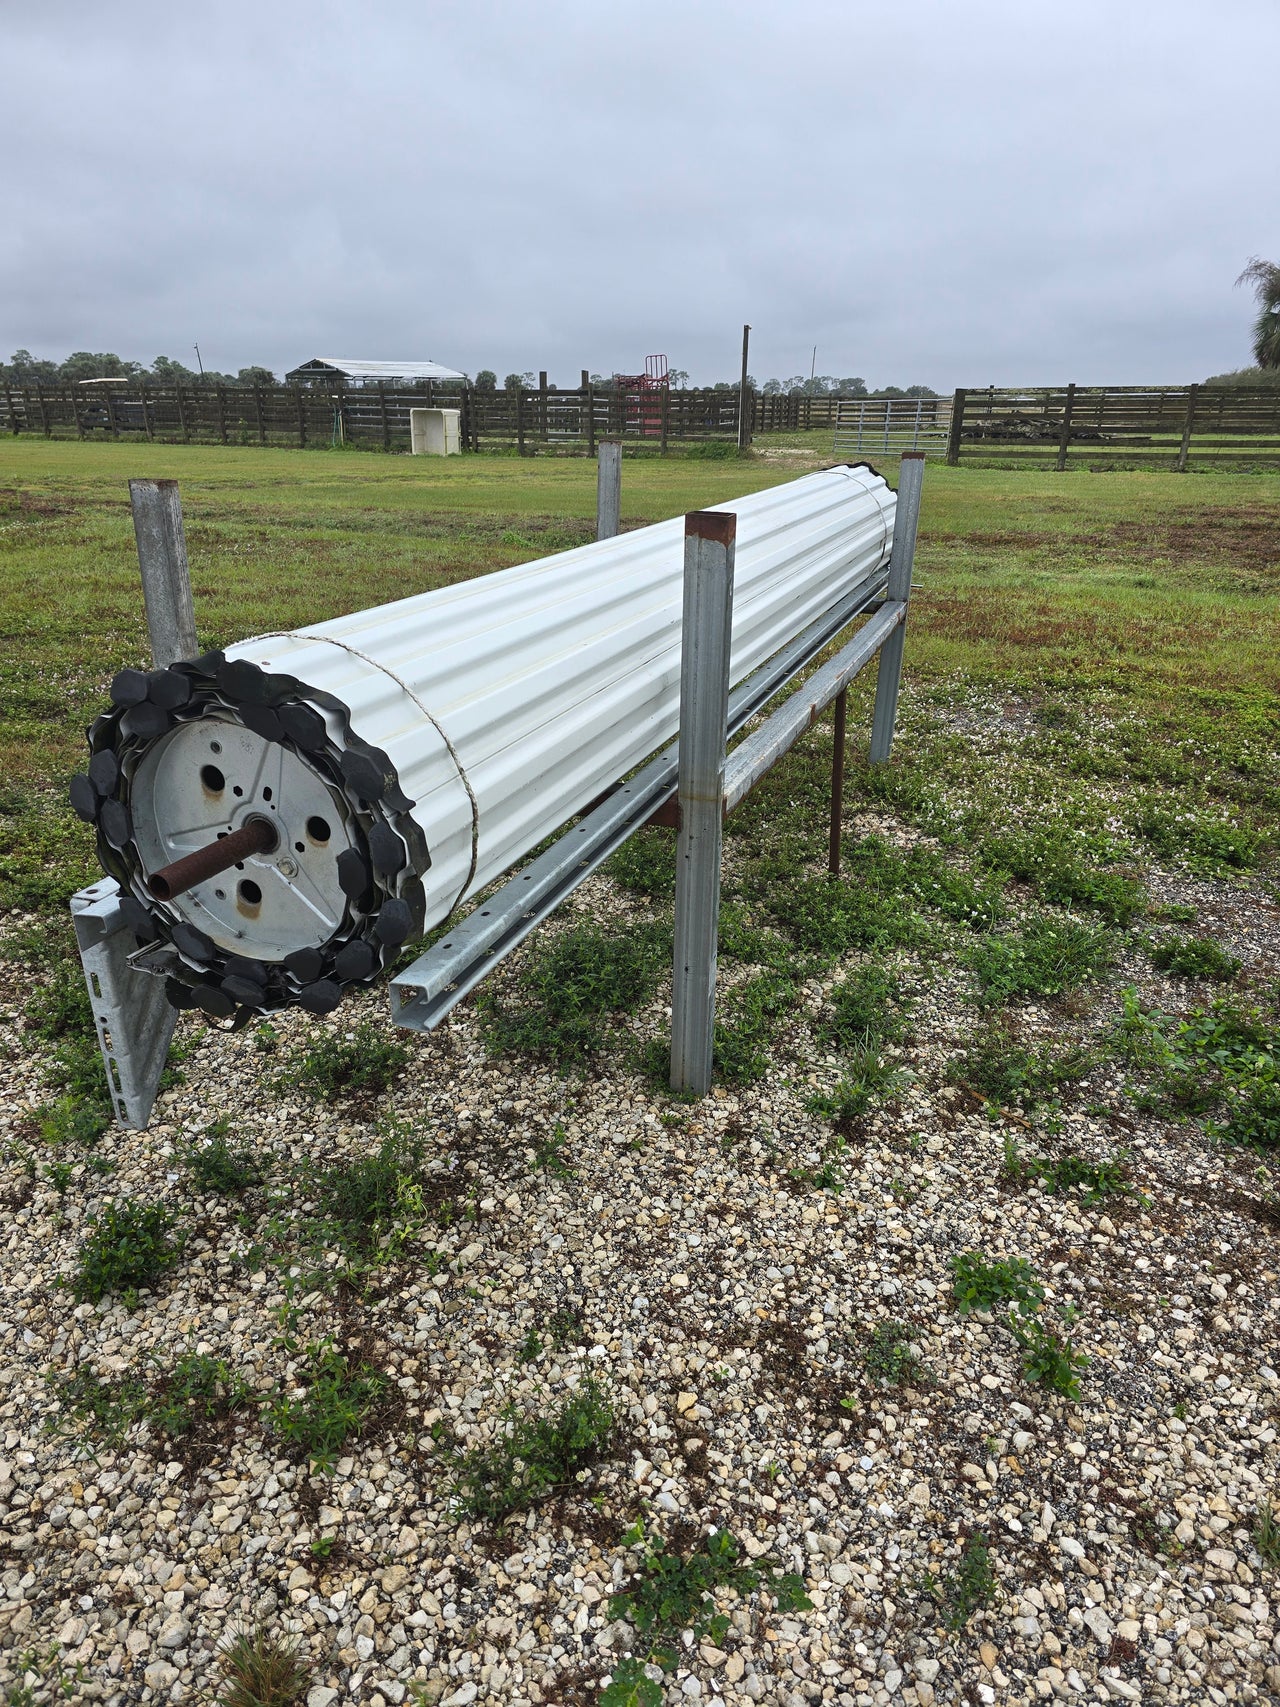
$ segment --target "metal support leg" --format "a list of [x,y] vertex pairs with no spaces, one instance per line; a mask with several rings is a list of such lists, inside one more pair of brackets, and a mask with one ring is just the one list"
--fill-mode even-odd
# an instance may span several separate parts
[[840,874],[841,854],[846,734],[847,688],[837,695],[834,705],[834,718],[829,853],[829,871],[832,876]]
[[[165,998],[164,980],[135,969],[128,961],[138,944],[122,913],[118,884],[106,878],[71,897],[71,912],[113,1108],[120,1126],[146,1130],[178,1015]],[[153,661],[157,669],[196,655],[198,647],[178,485],[176,481],[131,480],[130,495]]]
[[711,1082],[732,609],[736,515],[722,512],[696,512],[686,516],[682,643],[678,797],[680,821],[677,855],[670,1080],[673,1091],[706,1095]]
[[130,495],[154,666],[161,669],[178,660],[194,658],[198,651],[193,603],[177,481],[130,480]]
[[165,1064],[177,1016],[164,995],[164,980],[135,970],[127,961],[138,945],[120,909],[118,887],[113,879],[105,879],[71,897],[71,911],[112,1103],[119,1125],[145,1131]]
[[622,446],[617,441],[602,441],[598,447],[597,540],[615,537],[620,529],[621,477]]
[[[894,531],[886,596],[888,602],[901,603],[904,607],[909,603],[925,460],[922,452],[906,452],[901,456]],[[905,618],[886,640],[880,652],[870,752],[872,764],[886,763],[891,752],[901,678],[906,626]]]

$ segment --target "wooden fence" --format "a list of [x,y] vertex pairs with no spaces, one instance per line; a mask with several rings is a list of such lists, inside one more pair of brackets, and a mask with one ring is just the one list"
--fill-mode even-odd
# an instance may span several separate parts
[[1085,387],[1070,385],[1057,388],[957,390],[948,407],[947,461],[1063,468],[1075,463],[1097,468],[1275,467],[1280,464],[1280,388],[1172,387]]
[[[359,388],[167,386],[131,382],[120,386],[0,386],[0,432],[66,437],[315,447],[351,443],[392,452],[409,449],[409,409],[422,406],[459,407],[463,447],[592,454],[603,437],[654,450],[705,440],[737,440],[737,391],[534,387],[488,392],[434,385],[391,389],[384,384]],[[1156,387],[1068,387],[958,389],[952,398],[904,399],[748,395],[751,436],[783,432],[826,433],[835,456],[894,455],[906,445],[935,450],[951,463],[1049,467],[1280,467],[1280,388]]]
[[512,446],[522,453],[563,448],[593,454],[599,438],[618,438],[664,450],[668,444],[709,439],[737,440],[738,412],[737,391],[689,390],[623,391],[586,385],[571,390],[545,386],[488,392],[426,384],[416,389],[389,389],[385,384],[336,390],[312,387],[163,386],[131,383],[126,386],[0,386],[0,432],[40,434],[44,436],[258,445],[323,446],[352,443],[395,452],[409,450],[411,407],[458,407],[463,445],[469,449]]

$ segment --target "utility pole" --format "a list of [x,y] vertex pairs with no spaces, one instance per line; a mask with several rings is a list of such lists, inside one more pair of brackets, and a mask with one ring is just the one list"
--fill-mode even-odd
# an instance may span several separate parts
[[201,377],[204,377],[204,372],[198,342],[193,346],[197,355],[198,366]]
[[816,377],[816,354],[817,346],[813,346],[813,352],[811,364],[811,381]]
[[739,400],[738,445],[739,452],[746,449],[750,441],[750,435],[746,403],[750,324],[744,324],[743,330],[742,353]]

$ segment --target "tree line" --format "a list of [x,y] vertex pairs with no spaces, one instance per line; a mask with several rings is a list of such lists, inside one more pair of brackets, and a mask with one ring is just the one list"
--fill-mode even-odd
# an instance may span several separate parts
[[70,384],[88,380],[109,378],[151,380],[162,384],[272,386],[278,383],[275,374],[268,368],[257,365],[242,368],[235,374],[209,370],[194,370],[170,357],[158,355],[149,367],[109,352],[77,351],[61,362],[34,357],[27,349],[19,349],[6,364],[0,362],[0,380],[17,386]]

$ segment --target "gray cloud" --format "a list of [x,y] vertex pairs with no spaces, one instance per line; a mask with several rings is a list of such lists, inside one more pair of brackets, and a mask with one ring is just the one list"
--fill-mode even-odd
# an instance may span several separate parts
[[1271,113],[1280,17],[1272,1],[1080,0],[1067,12],[1021,0],[924,1],[895,11],[858,0],[651,0],[643,7],[588,0],[348,3],[226,0],[211,6],[10,1],[2,10],[8,134],[21,142],[0,187],[0,346],[60,357],[77,347],[189,360],[196,339],[209,366],[289,366],[316,353],[439,359],[471,370],[545,368],[563,384],[580,369],[633,369],[652,350],[707,381],[735,372],[741,322],[752,322],[755,375],[806,373],[815,342],[819,371],[897,383],[1179,381],[1248,362],[1249,300],[1231,284],[1250,253],[1277,253]]

